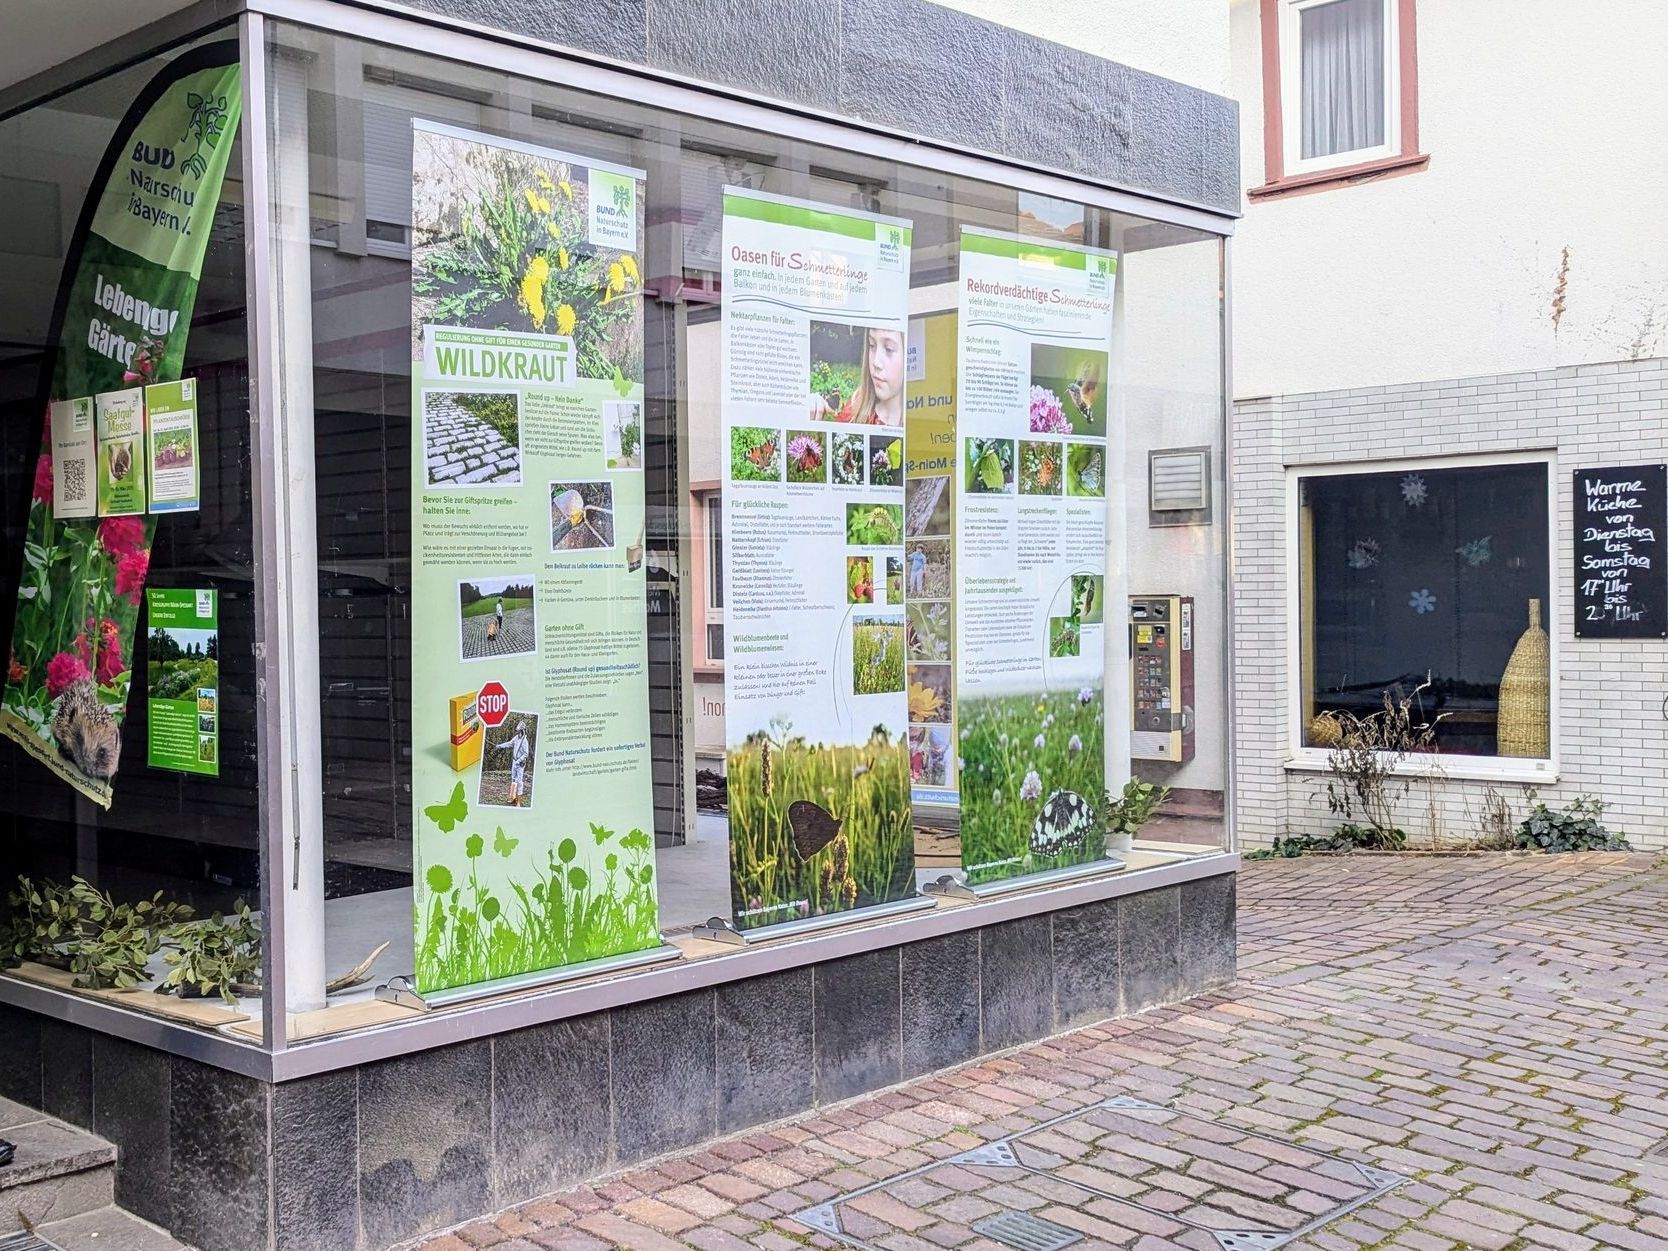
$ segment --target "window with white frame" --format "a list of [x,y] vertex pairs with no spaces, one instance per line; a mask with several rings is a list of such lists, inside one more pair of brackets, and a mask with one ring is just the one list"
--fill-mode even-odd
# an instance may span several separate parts
[[1399,0],[1279,0],[1284,166],[1287,176],[1376,160],[1400,152]]
[[1518,460],[1299,475],[1297,486],[1301,746],[1324,749],[1336,746],[1355,718],[1383,709],[1385,698],[1411,698],[1414,724],[1434,727],[1432,749],[1445,755],[1551,757],[1549,465],[1543,460]]

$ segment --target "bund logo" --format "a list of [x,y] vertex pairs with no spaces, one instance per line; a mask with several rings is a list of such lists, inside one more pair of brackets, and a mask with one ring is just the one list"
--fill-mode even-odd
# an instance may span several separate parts
[[[199,180],[207,171],[208,163],[205,151],[214,151],[223,136],[229,115],[228,98],[224,93],[214,96],[207,96],[191,91],[185,100],[190,111],[183,134],[175,148],[152,146],[142,141],[136,141],[130,158],[136,163],[149,166],[162,171],[172,170],[178,165],[181,172]],[[190,144],[189,153],[181,160],[178,155]]]
[[612,197],[614,208],[621,213],[629,212],[632,206],[633,190],[631,186],[624,183],[616,183],[612,189]]

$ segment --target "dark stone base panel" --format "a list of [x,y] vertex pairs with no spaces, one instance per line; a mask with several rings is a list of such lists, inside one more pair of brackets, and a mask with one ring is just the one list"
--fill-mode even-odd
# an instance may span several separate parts
[[375,1251],[625,1166],[1067,1030],[1192,996],[1233,980],[1235,964],[1235,877],[1225,874],[557,1022],[274,1085],[0,1004],[0,1094],[84,1125],[116,1144],[119,1204],[206,1251]]

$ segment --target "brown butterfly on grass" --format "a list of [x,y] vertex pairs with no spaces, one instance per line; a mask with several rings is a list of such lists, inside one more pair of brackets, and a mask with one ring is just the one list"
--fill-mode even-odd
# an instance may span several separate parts
[[772,469],[778,446],[777,435],[772,437],[748,450],[745,454],[750,463],[760,471]]
[[820,805],[808,800],[797,800],[789,805],[787,813],[794,850],[801,861],[808,861],[831,844],[839,836],[843,823]]

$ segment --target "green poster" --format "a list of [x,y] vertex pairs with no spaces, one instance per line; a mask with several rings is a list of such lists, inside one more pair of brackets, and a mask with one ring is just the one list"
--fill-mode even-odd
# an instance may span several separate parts
[[642,173],[418,120],[413,135],[413,744],[416,988],[420,993],[471,985],[659,946],[649,740],[643,451]]
[[[0,730],[95,802],[110,806],[127,704],[134,633],[149,564],[154,522],[144,516],[53,517],[54,496],[95,497],[114,511],[143,513],[146,472],[142,404],[135,429],[131,399],[110,405],[111,398],[180,375],[201,266],[242,106],[236,42],[228,41],[191,50],[173,61],[146,86],[120,123],[97,171],[70,247],[53,319],[54,367],[40,399],[47,423],[25,533],[21,581],[4,690],[0,694]],[[57,491],[50,402],[98,397],[100,436],[92,486],[81,479]],[[88,465],[78,458],[64,467],[83,479]]]
[[166,589],[148,588],[147,759],[151,767],[218,777],[219,704],[218,699],[218,593],[211,589]]
[[1123,464],[1121,432],[1110,429],[1108,409],[1117,257],[1107,251],[964,228],[960,236],[957,377],[968,383],[957,396],[954,525],[954,676],[962,867],[970,886],[1097,865],[1106,859],[1100,812],[1106,782],[1105,685],[1108,654],[1124,655],[1122,638],[1107,633],[1107,487],[1113,465]]
[[95,397],[97,420],[98,459],[97,490],[98,514],[105,517],[141,515],[146,512],[146,475],[144,467],[145,408],[144,389],[135,387],[101,394]]
[[147,418],[147,461],[151,512],[194,511],[199,507],[200,483],[198,464],[199,429],[198,424],[196,378],[186,378],[171,382],[155,383],[144,389]]

